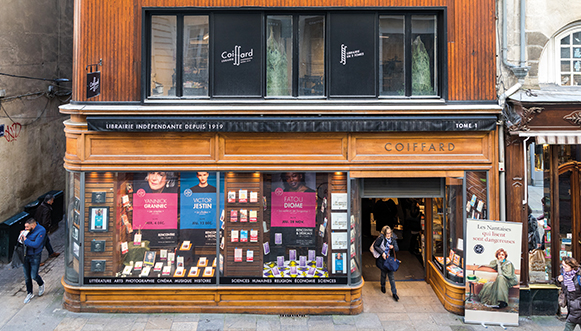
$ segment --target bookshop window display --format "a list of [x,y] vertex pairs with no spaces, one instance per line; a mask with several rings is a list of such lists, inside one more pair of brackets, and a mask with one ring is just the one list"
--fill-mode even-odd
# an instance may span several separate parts
[[356,254],[360,249],[356,231],[358,217],[350,216],[351,205],[358,200],[349,197],[349,193],[358,193],[345,172],[213,172],[209,171],[175,172],[156,171],[128,173],[70,173],[71,193],[69,200],[69,246],[67,279],[92,285],[139,284],[344,284],[361,279]]
[[446,178],[444,197],[432,199],[433,226],[432,231],[432,252],[433,262],[444,275],[447,280],[453,283],[464,284],[464,274],[466,267],[464,263],[464,219],[468,218],[479,219],[487,219],[488,203],[488,182],[487,171],[467,171],[464,178]]

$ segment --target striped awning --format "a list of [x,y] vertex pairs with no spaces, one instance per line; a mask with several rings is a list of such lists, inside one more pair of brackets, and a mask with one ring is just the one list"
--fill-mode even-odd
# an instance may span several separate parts
[[534,137],[537,144],[562,145],[574,145],[581,144],[581,131],[566,132],[562,131],[539,131],[537,132],[530,131],[526,132],[520,132],[519,135],[521,137]]

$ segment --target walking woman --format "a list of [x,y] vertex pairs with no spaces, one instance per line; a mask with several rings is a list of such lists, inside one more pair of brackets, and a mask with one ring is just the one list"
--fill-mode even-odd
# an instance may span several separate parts
[[392,229],[386,225],[381,230],[380,236],[375,240],[374,244],[374,248],[380,255],[376,260],[376,265],[381,271],[381,276],[380,280],[381,288],[382,293],[386,293],[385,282],[386,284],[386,274],[389,279],[392,295],[395,301],[399,301],[399,296],[397,295],[397,291],[394,276],[394,272],[385,270],[383,266],[385,260],[390,256],[399,250],[397,243],[397,239],[393,233],[392,235]]
[[579,284],[580,269],[577,260],[571,257],[565,257],[562,262],[561,275],[559,275],[557,279],[561,286],[563,292],[565,293],[567,301],[568,312],[566,320],[565,331],[571,331],[575,329],[578,324],[581,324],[581,287]]

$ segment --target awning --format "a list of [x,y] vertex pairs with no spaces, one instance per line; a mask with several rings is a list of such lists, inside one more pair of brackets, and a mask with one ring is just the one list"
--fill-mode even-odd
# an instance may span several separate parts
[[558,131],[540,131],[536,132],[530,131],[528,132],[519,132],[519,137],[534,137],[536,144],[563,145],[574,145],[581,144],[581,131],[568,132]]
[[497,115],[420,116],[397,116],[392,116],[87,116],[87,124],[90,131],[129,132],[271,132],[419,132],[442,131],[490,131],[496,129]]

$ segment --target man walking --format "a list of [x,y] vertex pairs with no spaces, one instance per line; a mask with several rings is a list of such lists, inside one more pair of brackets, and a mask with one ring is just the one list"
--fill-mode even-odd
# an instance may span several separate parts
[[46,236],[46,231],[44,227],[37,223],[35,219],[28,219],[25,223],[25,230],[21,232],[20,239],[26,247],[23,267],[27,292],[27,295],[24,301],[25,304],[29,302],[34,297],[32,280],[34,279],[39,286],[38,296],[42,296],[44,293],[44,282],[38,273],[40,265],[40,262]]
[[[39,224],[43,226],[47,232],[44,247],[46,247],[50,258],[57,257],[61,254],[55,252],[50,242],[50,239],[48,235],[52,225],[52,205],[54,201],[54,197],[50,194],[46,194],[44,198],[42,203],[37,209],[35,214],[35,218]],[[42,265],[45,263],[41,263],[41,267]]]

